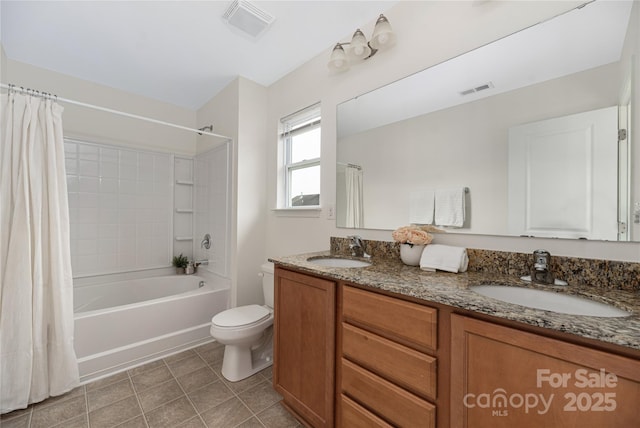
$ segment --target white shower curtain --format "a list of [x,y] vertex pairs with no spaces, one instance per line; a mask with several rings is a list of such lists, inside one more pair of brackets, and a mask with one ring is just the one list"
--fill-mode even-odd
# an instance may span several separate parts
[[73,291],[69,239],[69,221],[62,125],[62,106],[48,99],[11,92],[2,96],[0,139],[0,400],[0,413],[5,413],[68,391],[79,384],[79,376],[73,341]]
[[345,170],[346,194],[346,227],[353,228],[359,228],[364,227],[363,198],[363,174],[361,168],[351,166],[347,166]]

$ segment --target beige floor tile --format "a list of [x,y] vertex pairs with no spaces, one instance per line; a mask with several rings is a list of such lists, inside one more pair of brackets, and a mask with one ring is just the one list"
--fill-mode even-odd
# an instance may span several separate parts
[[109,384],[101,388],[91,390],[87,392],[87,399],[89,412],[96,410],[100,408],[121,400],[127,397],[134,395],[134,391],[129,378],[128,377],[120,381]]
[[182,376],[178,378],[178,381],[184,390],[188,393],[220,379],[213,371],[210,367],[206,366],[197,370]]
[[252,417],[252,418],[248,420],[237,426],[237,428],[264,428],[264,426],[260,423],[258,419],[254,417]]
[[86,390],[85,386],[79,386],[68,392],[64,394],[52,397],[50,397],[43,401],[32,405],[34,409],[43,407],[58,403],[62,401],[66,400],[70,398],[74,398],[79,396],[83,396]]
[[25,413],[14,417],[8,418],[4,418],[0,420],[0,427],[5,428],[29,428],[31,417],[31,412]]
[[168,368],[163,361],[162,365],[150,370],[141,372],[141,373],[136,375],[131,378],[136,391],[139,393],[149,388],[172,379],[172,375]]
[[88,415],[84,414],[77,417],[60,423],[51,428],[89,428]]
[[128,374],[132,377],[138,375],[147,371],[154,370],[160,367],[167,366],[162,359],[160,359],[136,367],[128,370]]
[[201,413],[224,402],[233,396],[233,394],[225,384],[221,381],[217,381],[187,394],[189,398],[199,412]]
[[201,416],[208,428],[223,428],[236,426],[251,417],[253,416],[251,412],[238,398],[234,397],[201,414]]
[[195,417],[191,419],[178,426],[177,428],[207,428],[207,427],[200,417]]
[[207,363],[208,365],[221,380],[225,377],[221,373],[223,360],[219,360],[214,362],[209,362]]
[[85,386],[88,391],[95,389],[101,388],[109,385],[129,378],[129,374],[125,371],[94,381],[86,385]]
[[33,413],[31,423],[31,428],[49,428],[64,421],[74,418],[87,412],[85,396],[83,395],[57,402],[54,404],[43,406],[35,407]]
[[266,428],[292,428],[301,426],[297,419],[282,406],[280,402],[279,402],[256,415],[258,418]]
[[264,378],[268,380],[272,380],[273,378],[273,366],[271,366],[259,372]]
[[255,374],[245,379],[239,381],[233,382],[227,380],[223,378],[223,382],[236,394],[238,394],[254,387],[260,383],[265,381],[264,377],[259,374]]
[[143,365],[88,384],[61,396],[51,398],[27,408],[0,416],[0,428],[170,428],[253,427],[284,428],[301,426],[278,402],[282,398],[272,389],[272,369],[270,368],[239,382],[229,382],[221,376],[221,369],[224,346],[212,341],[194,349]]
[[147,425],[143,416],[141,415],[140,415],[121,424],[113,428],[147,428]]
[[164,358],[165,364],[170,365],[186,358],[196,355],[195,351],[193,349],[189,349],[176,354],[171,355]]
[[252,388],[237,395],[255,414],[271,406],[282,399],[282,398],[273,388],[269,381],[264,380],[263,382]]
[[195,353],[194,353],[186,358],[176,361],[170,362],[166,362],[171,371],[175,377],[180,377],[199,369],[207,366],[203,359]]
[[211,363],[223,360],[225,346],[217,342],[211,342],[194,349],[207,363]]
[[175,379],[172,379],[168,381],[150,388],[138,394],[139,401],[142,408],[145,413],[150,411],[166,403],[185,395],[183,391]]
[[150,428],[174,428],[180,424],[194,417],[197,413],[189,401],[186,397],[183,397],[166,404],[145,414],[149,427]]
[[90,428],[109,428],[125,422],[139,415],[142,413],[136,397],[134,395],[89,413]]
[[33,409],[33,405],[32,405],[24,409],[21,409],[15,410],[11,412],[0,415],[0,425],[6,423],[7,423],[8,420],[20,417],[24,418],[25,415],[31,415]]

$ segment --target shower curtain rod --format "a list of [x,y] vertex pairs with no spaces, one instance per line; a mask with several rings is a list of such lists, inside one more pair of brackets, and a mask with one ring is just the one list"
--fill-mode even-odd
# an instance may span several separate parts
[[46,97],[70,104],[88,108],[126,117],[137,119],[153,123],[163,125],[188,131],[196,132],[200,135],[207,135],[231,140],[230,137],[206,131],[202,129],[196,129],[173,123],[121,111],[82,102],[64,98],[44,92],[8,84],[4,83],[0,83],[0,87],[3,88],[29,94],[35,96]]
[[363,169],[362,168],[362,166],[356,164],[350,163],[337,162],[337,164],[342,166],[355,168],[359,170]]

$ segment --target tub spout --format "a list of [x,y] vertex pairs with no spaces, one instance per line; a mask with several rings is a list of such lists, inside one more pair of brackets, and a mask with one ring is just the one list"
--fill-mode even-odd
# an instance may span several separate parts
[[207,259],[203,259],[201,260],[195,260],[194,263],[196,266],[201,265],[207,265],[209,264],[209,260]]

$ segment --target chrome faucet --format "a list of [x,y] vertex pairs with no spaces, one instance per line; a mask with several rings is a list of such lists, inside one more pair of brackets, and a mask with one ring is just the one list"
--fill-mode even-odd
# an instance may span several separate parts
[[356,235],[346,237],[351,240],[349,247],[352,253],[351,255],[355,257],[362,257],[369,258],[372,256],[365,252],[364,245],[361,237]]
[[549,252],[545,250],[537,250],[533,252],[534,260],[534,267],[531,272],[531,281],[536,283],[547,284],[554,284],[554,278],[551,272],[551,256]]

